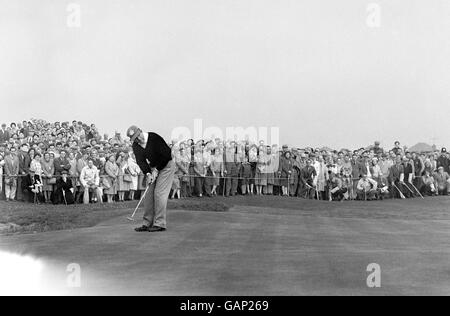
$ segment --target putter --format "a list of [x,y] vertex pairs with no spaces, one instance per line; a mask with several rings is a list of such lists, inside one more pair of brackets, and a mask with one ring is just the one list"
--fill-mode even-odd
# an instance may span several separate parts
[[136,213],[140,206],[140,205],[144,199],[149,189],[151,184],[148,184],[148,185],[141,198],[132,215],[132,216],[126,218],[130,221],[134,221],[134,217]]

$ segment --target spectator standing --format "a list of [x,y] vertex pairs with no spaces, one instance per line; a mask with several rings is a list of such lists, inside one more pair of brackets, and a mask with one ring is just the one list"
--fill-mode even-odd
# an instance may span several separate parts
[[48,204],[51,200],[51,195],[53,191],[53,187],[56,183],[55,171],[54,162],[52,161],[50,153],[48,153],[48,152],[44,154],[44,158],[42,162],[41,163],[43,175],[42,177],[43,179],[43,190],[45,201]]
[[6,201],[14,201],[16,196],[17,186],[17,178],[19,174],[20,168],[19,163],[19,159],[16,154],[16,148],[11,146],[11,149],[7,152],[7,156],[5,158],[5,189]]
[[129,152],[127,156],[128,171],[131,177],[129,199],[133,201],[135,197],[135,193],[138,189],[138,178],[140,171],[140,169],[135,160],[135,157],[133,152]]
[[119,167],[116,163],[116,159],[114,154],[110,154],[107,161],[105,165],[105,172],[107,176],[107,179],[109,183],[109,188],[104,191],[107,197],[107,201],[108,203],[112,203],[115,195],[117,194],[117,178],[119,174]]

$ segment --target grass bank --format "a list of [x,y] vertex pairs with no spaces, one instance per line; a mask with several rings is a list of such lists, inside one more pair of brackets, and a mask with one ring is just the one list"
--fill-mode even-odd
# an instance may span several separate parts
[[[137,205],[137,201],[131,201],[120,203],[108,204],[72,205],[68,206],[60,205],[39,205],[17,202],[8,202],[0,201],[0,234],[29,233],[33,233],[60,230],[69,230],[79,228],[95,226],[101,222],[119,216],[126,216],[130,214]],[[169,201],[168,209],[179,209],[197,211],[202,211],[225,212],[231,207],[223,202],[216,201],[194,200],[177,200]]]

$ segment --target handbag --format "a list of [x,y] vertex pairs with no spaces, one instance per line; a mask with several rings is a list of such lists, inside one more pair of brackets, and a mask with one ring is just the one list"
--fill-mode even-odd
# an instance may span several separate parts
[[125,171],[125,173],[123,177],[123,181],[126,182],[132,182],[132,177],[128,168],[126,168]]
[[104,189],[109,190],[111,187],[111,185],[108,179],[109,178],[104,177],[102,180],[102,185]]
[[56,179],[57,181],[56,177],[51,177],[53,178],[48,179],[47,184],[50,185],[55,185],[56,183]]

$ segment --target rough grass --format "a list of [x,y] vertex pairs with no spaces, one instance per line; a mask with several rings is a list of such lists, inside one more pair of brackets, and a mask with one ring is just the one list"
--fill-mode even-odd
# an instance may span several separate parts
[[[12,202],[7,203],[2,201],[0,204],[0,234],[27,233],[33,233],[60,230],[67,230],[86,227],[91,227],[96,225],[103,221],[119,216],[125,216],[131,214],[134,208],[137,204],[137,201],[131,201],[122,203],[106,204],[74,205],[67,206],[61,205],[38,205],[26,203]],[[194,200],[179,200],[169,201],[168,209],[179,209],[197,211],[204,211],[225,212],[230,208],[227,204],[217,201]]]

